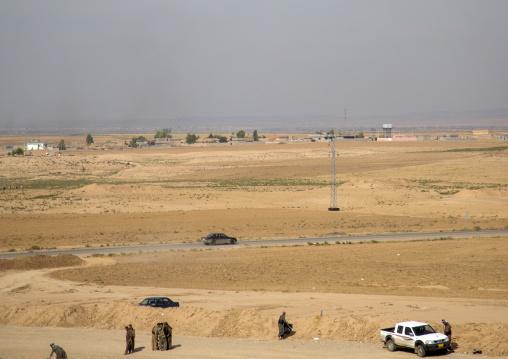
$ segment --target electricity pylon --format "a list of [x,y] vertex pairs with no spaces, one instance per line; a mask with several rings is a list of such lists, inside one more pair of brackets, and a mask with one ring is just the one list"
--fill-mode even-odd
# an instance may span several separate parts
[[336,169],[335,160],[336,156],[335,145],[335,134],[333,134],[331,138],[332,149],[331,154],[332,159],[331,182],[331,188],[330,207],[327,209],[330,211],[339,211],[340,209],[337,205],[337,190]]

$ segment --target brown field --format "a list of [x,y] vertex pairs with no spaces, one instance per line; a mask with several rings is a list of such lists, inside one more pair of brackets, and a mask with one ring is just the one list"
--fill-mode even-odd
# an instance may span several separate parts
[[[484,150],[504,144],[497,140],[485,139],[476,141],[441,141],[385,143],[367,142],[338,142],[337,179],[339,212],[327,212],[330,200],[330,147],[325,143],[273,144],[213,147],[184,147],[150,150],[94,151],[66,151],[59,155],[39,153],[26,157],[0,156],[0,194],[1,252],[29,249],[119,245],[134,243],[195,242],[203,235],[216,230],[245,239],[465,230],[467,210],[467,229],[508,229],[508,150]],[[433,241],[266,248],[173,252],[87,259],[87,266],[68,269],[33,269],[18,264],[17,271],[0,271],[1,324],[14,325],[79,327],[101,329],[121,329],[125,321],[135,322],[140,331],[149,331],[158,316],[149,309],[132,306],[146,295],[165,294],[184,303],[180,309],[164,311],[181,335],[216,338],[247,338],[270,341],[274,336],[274,320],[286,308],[297,329],[290,341],[322,339],[377,343],[378,328],[409,319],[427,321],[440,329],[439,321],[444,316],[452,322],[459,352],[471,352],[475,347],[492,356],[508,356],[508,238],[446,240]],[[195,329],[199,320],[207,329]],[[1,138],[0,145],[14,139]]]

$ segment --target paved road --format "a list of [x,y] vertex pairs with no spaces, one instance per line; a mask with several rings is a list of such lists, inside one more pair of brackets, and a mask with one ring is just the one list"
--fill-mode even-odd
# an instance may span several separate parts
[[[234,247],[243,247],[247,246],[254,247],[266,246],[301,245],[311,242],[316,243],[322,243],[326,242],[333,243],[337,241],[344,242],[391,241],[409,241],[440,238],[452,238],[456,239],[461,238],[508,236],[508,230],[494,230],[490,231],[471,231],[449,232],[419,233],[407,233],[374,235],[352,236],[342,236],[311,238],[297,238],[239,241]],[[154,244],[88,248],[60,250],[44,250],[28,252],[12,252],[0,254],[0,259],[10,259],[18,257],[31,256],[38,254],[51,255],[57,255],[60,253],[65,253],[72,254],[83,257],[95,254],[102,254],[107,255],[110,253],[118,254],[122,253],[164,251],[173,250],[212,249],[225,249],[230,248],[230,245],[207,246],[201,243],[168,243],[166,244]]]

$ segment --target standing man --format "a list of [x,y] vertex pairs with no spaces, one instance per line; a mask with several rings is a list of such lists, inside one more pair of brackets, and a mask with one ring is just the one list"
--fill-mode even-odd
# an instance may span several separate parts
[[172,327],[166,322],[164,322],[164,331],[166,335],[167,345],[167,350],[173,349],[172,348]]
[[130,331],[128,326],[125,326],[126,334],[126,348],[124,354],[125,355],[131,353],[132,339],[132,332]]
[[164,330],[163,323],[158,323],[158,334],[159,342],[158,340],[159,350],[164,351],[166,350],[167,344],[166,336],[164,332]]
[[442,320],[444,332],[444,334],[448,337],[450,345],[450,350],[452,350],[451,346],[452,338],[452,333],[451,326],[447,320],[443,319]]
[[278,324],[278,330],[279,328],[278,336],[279,340],[282,340],[285,333],[285,329],[288,324],[285,318],[286,313],[284,312],[281,313],[283,314],[279,317]]
[[128,325],[130,332],[131,330],[132,338],[131,353],[134,352],[135,346],[135,329],[133,329],[132,324],[129,324],[129,327]]
[[49,358],[52,359],[51,358],[54,352],[56,356],[56,359],[67,359],[67,356],[65,350],[61,347],[52,343],[51,342],[50,346],[52,349],[51,353]]
[[158,350],[158,325],[159,324],[155,325],[154,326],[152,329],[152,349],[153,351]]

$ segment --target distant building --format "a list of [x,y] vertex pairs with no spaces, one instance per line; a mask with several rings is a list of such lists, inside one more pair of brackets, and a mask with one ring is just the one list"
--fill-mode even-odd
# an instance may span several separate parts
[[486,129],[482,130],[473,130],[472,133],[474,135],[488,135],[493,133],[493,131],[489,129]]
[[170,147],[171,145],[170,139],[168,138],[158,138],[154,139],[154,143],[155,142],[154,146],[159,147]]
[[309,135],[311,142],[324,142],[329,141],[330,137],[329,135],[325,134],[311,134],[313,135]]
[[47,145],[45,140],[36,139],[38,140],[32,139],[34,140],[28,140],[24,142],[25,151],[38,150],[42,150],[46,149]]
[[229,140],[230,145],[241,145],[246,143],[245,138],[242,138],[230,137]]

